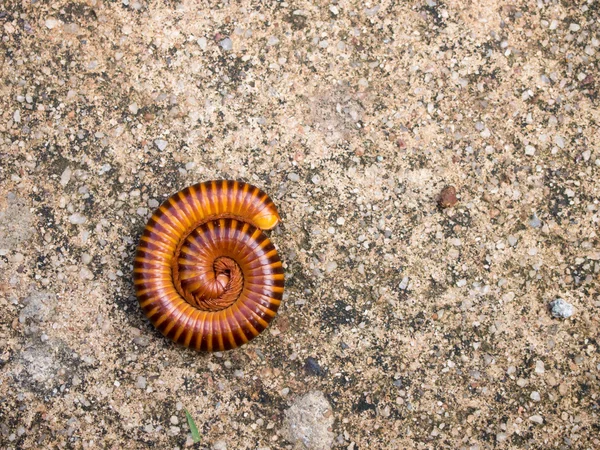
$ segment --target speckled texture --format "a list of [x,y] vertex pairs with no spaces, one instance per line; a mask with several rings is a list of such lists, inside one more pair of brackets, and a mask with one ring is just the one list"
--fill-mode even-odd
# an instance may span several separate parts
[[[600,184],[599,94],[600,2],[531,1],[287,2],[96,1],[56,2],[4,0],[0,14],[0,448],[181,448],[193,446],[183,410],[193,414],[202,436],[199,449],[291,449],[286,412],[310,392],[323,394],[331,406],[334,449],[599,448],[599,378],[600,240],[598,236]],[[177,347],[154,330],[137,305],[132,284],[132,256],[148,215],[167,196],[195,182],[220,178],[243,179],[267,191],[278,206],[284,223],[270,233],[286,269],[286,297],[270,329],[246,346],[225,354],[201,354]],[[574,314],[567,319],[553,318],[549,304],[558,297],[573,305]],[[442,209],[437,201],[445,186],[455,186],[458,204]]]

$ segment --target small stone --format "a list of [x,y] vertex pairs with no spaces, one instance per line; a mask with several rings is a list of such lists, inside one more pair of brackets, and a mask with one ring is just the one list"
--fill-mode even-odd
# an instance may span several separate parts
[[514,247],[517,243],[518,239],[514,236],[513,235],[509,235],[507,239],[508,242],[511,247]]
[[162,139],[156,139],[154,142],[155,146],[161,151],[164,151],[168,144],[168,142]]
[[219,45],[221,46],[223,50],[227,51],[231,51],[233,47],[233,44],[231,39],[230,38],[226,38],[222,40]]
[[73,224],[79,225],[84,224],[87,222],[87,218],[83,215],[79,213],[75,213],[68,217],[69,222]]
[[278,44],[280,42],[278,38],[275,36],[270,36],[267,43],[269,46],[273,46]]
[[399,287],[401,290],[405,290],[408,287],[409,283],[409,277],[405,276],[401,281],[399,285]]
[[581,26],[579,24],[575,23],[571,23],[569,26],[569,30],[575,32],[580,30],[581,28]]
[[567,319],[573,315],[573,306],[561,298],[558,298],[550,303],[551,311],[553,317],[563,319]]
[[83,264],[88,265],[92,261],[92,257],[91,255],[87,253],[83,253],[81,257]]
[[506,433],[502,432],[498,433],[497,432],[496,439],[499,442],[504,442],[507,438],[507,437]]
[[331,430],[334,422],[334,415],[331,406],[323,393],[319,391],[312,391],[295,401],[289,409],[285,411],[285,421],[281,432],[284,438],[297,448],[304,448],[316,450],[324,450],[329,449],[333,446],[334,435]]
[[540,374],[541,374],[545,373],[545,369],[544,362],[540,360],[537,360],[535,366],[535,373]]
[[336,224],[342,226],[345,224],[345,219],[342,217],[338,217],[336,221]]
[[138,376],[136,382],[136,386],[141,389],[145,389],[147,384],[146,379],[144,376]]
[[150,343],[149,338],[145,336],[138,336],[133,339],[134,344],[144,347],[148,346]]
[[69,183],[72,173],[72,171],[70,167],[66,167],[62,173],[60,179],[60,183],[63,187],[67,185]]
[[13,115],[13,121],[16,123],[20,123],[21,121],[21,117],[20,110],[16,110]]
[[170,423],[173,425],[177,425],[179,424],[179,420],[176,415],[175,417],[174,415],[170,417]]
[[48,29],[52,29],[56,27],[57,26],[59,22],[55,18],[51,17],[47,19],[46,18],[45,25]]
[[225,441],[221,440],[219,440],[214,443],[212,447],[212,450],[227,450],[227,444]]
[[326,264],[325,270],[327,273],[331,273],[332,272],[338,267],[336,262],[335,261],[331,261]]
[[94,276],[90,269],[89,269],[86,267],[82,267],[79,275],[82,280],[93,280],[94,278]]
[[447,208],[452,207],[456,205],[458,201],[456,194],[456,188],[453,186],[446,186],[441,192],[439,196],[438,201],[439,206],[443,208]]
[[201,50],[206,50],[208,41],[207,40],[205,37],[200,37],[197,41],[198,44]]
[[315,359],[311,357],[308,357],[305,362],[305,366],[304,367],[306,372],[310,375],[322,376],[325,373],[321,367]]
[[582,152],[582,156],[584,160],[584,161],[588,162],[591,156],[591,151],[589,150],[584,150],[586,151]]
[[299,175],[296,173],[290,172],[292,173],[288,173],[287,177],[290,181],[294,182],[298,182],[300,179]]
[[525,154],[529,156],[533,156],[535,154],[536,150],[534,146],[528,145],[525,148]]
[[541,400],[541,397],[539,393],[540,392],[534,391],[530,394],[530,397],[533,401],[538,402]]
[[537,217],[536,212],[534,212],[531,219],[529,223],[531,227],[536,228],[542,227],[541,226],[541,220]]
[[543,420],[542,416],[538,415],[532,415],[534,416],[530,416],[529,419],[530,421],[539,424],[543,424]]
[[131,104],[130,104],[128,108],[129,111],[133,114],[137,114],[138,110],[138,106],[135,102]]

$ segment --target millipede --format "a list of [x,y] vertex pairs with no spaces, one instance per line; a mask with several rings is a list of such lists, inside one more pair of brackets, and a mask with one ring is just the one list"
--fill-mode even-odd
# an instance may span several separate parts
[[259,188],[241,181],[219,180],[200,183],[181,190],[162,203],[149,219],[141,236],[134,259],[133,280],[139,304],[150,322],[164,335],[180,345],[204,351],[221,351],[235,348],[248,342],[260,334],[275,317],[284,292],[284,272],[277,250],[263,231],[273,229],[281,220],[275,205],[269,196]]

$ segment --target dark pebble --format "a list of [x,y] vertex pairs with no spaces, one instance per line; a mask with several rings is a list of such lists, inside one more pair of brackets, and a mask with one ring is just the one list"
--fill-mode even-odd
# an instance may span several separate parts
[[456,195],[456,190],[454,186],[446,186],[441,192],[438,201],[439,206],[443,208],[447,208],[455,206],[458,202]]
[[322,376],[324,375],[324,371],[315,359],[311,357],[308,357],[305,362],[305,366],[304,367],[307,374],[311,375]]

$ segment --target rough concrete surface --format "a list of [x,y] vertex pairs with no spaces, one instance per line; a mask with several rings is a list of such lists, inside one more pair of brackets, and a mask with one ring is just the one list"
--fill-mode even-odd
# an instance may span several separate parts
[[[600,448],[599,388],[600,222],[600,1],[519,0],[322,1],[63,1],[3,0],[0,13],[0,448],[141,448],[290,449],[299,444],[288,433],[290,413],[309,392],[320,393],[331,407],[333,449]],[[140,311],[132,289],[132,255],[146,219],[164,198],[189,184],[217,178],[242,179],[265,189],[279,207],[284,222],[270,234],[286,266],[286,299],[271,327],[247,346],[222,354],[201,354],[175,346],[156,332]],[[571,316],[553,317],[550,303],[560,298],[573,307]],[[193,415],[203,440],[194,445],[183,410]]]

